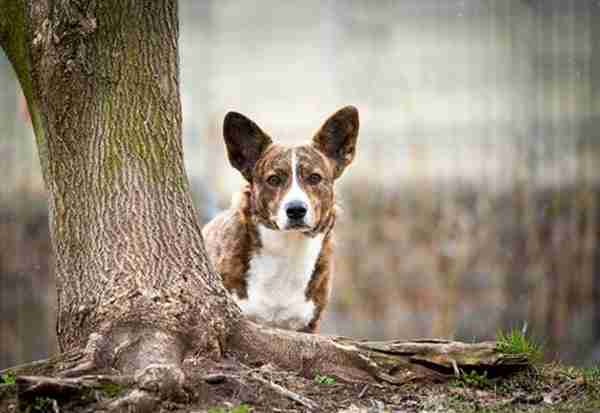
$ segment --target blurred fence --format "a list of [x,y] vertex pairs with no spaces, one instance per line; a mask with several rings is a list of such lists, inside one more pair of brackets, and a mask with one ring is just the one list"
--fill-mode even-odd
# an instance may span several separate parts
[[[337,227],[337,266],[332,303],[323,327],[324,332],[378,338],[440,336],[469,340],[493,338],[498,329],[528,325],[529,330],[546,343],[548,357],[583,363],[600,360],[600,189],[598,163],[600,159],[600,4],[591,0],[468,0],[279,2],[201,1],[182,0],[181,66],[186,164],[203,221],[225,206],[242,179],[227,163],[220,134],[221,120],[228,109],[248,114],[276,139],[292,144],[306,140],[330,112],[345,104],[356,104],[362,116],[357,160],[341,180],[338,191],[344,214]],[[6,61],[0,61],[0,170],[3,177],[0,192],[0,367],[54,352],[53,321],[54,302],[42,185],[30,131],[19,107],[19,94]]]

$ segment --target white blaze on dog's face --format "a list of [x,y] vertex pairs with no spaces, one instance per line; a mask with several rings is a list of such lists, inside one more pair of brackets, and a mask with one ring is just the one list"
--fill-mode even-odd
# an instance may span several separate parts
[[333,184],[353,159],[358,131],[358,111],[352,107],[345,107],[330,117],[316,134],[310,144],[290,148],[272,143],[271,138],[267,135],[253,122],[242,115],[232,112],[227,114],[224,125],[224,135],[231,164],[242,173],[251,185],[252,200],[256,216],[268,228],[288,231],[314,231],[327,219],[334,206],[334,197]]
[[[307,193],[311,188],[305,188],[300,178],[298,158],[296,154],[296,147],[291,150],[291,170],[290,187],[280,202],[278,206],[276,221],[278,228],[285,230],[296,227],[300,228],[305,227],[311,228],[314,223],[314,208]],[[315,176],[319,176],[315,172]]]

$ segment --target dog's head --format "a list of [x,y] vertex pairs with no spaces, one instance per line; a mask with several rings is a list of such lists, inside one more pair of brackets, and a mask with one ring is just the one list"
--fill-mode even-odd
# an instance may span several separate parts
[[309,144],[293,147],[278,145],[251,120],[236,112],[230,112],[225,116],[223,132],[229,159],[232,166],[239,170],[251,186],[251,194],[254,211],[261,223],[273,229],[310,232],[320,227],[329,217],[334,207],[334,182],[354,158],[359,125],[358,111],[352,105],[341,109],[327,119]]

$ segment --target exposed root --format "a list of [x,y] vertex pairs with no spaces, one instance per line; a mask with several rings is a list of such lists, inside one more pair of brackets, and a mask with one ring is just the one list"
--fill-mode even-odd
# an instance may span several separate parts
[[[247,321],[242,321],[235,327],[226,345],[237,360],[252,366],[264,366],[230,373],[217,372],[202,379],[208,383],[219,383],[230,378],[242,384],[254,381],[310,410],[318,410],[318,406],[314,401],[275,382],[265,375],[265,365],[274,364],[281,368],[294,371],[309,379],[317,373],[336,377],[342,381],[355,382],[384,382],[400,385],[417,381],[441,381],[453,378],[459,372],[477,371],[491,377],[503,376],[531,365],[526,355],[502,353],[494,342],[471,344],[445,340],[427,340],[378,342],[300,333],[269,328]],[[207,359],[195,358],[191,352],[186,353],[182,341],[175,336],[155,330],[134,330],[121,329],[110,335],[110,341],[94,336],[86,349],[62,354],[51,359],[12,368],[12,372],[17,375],[17,392],[20,403],[30,403],[40,397],[58,401],[59,405],[84,400],[100,408],[110,411],[128,410],[151,411],[160,402],[168,400],[178,403],[188,398],[192,392],[187,388],[195,371],[201,371]],[[91,371],[95,374],[85,374],[78,377],[64,377]],[[43,375],[59,378],[39,377]],[[125,375],[116,376],[113,372]]]
[[76,378],[57,378],[34,376],[17,376],[17,392],[21,409],[25,411],[27,405],[31,404],[40,399],[46,399],[53,402],[59,401],[69,403],[73,400],[89,403],[99,403],[97,407],[113,411],[128,411],[132,409],[136,411],[151,411],[160,401],[180,398],[184,396],[183,387],[185,376],[179,367],[171,365],[152,365],[138,372],[135,376],[123,375],[119,376],[107,375],[89,375]]
[[68,402],[74,400],[80,403],[100,402],[115,397],[134,384],[134,378],[130,376],[89,375],[76,378],[57,378],[34,376],[18,376],[16,381],[19,404],[22,411],[26,411],[26,406],[34,403],[38,400],[48,400],[54,405],[58,400]]
[[[59,405],[85,404],[94,403],[97,407],[110,411],[150,411],[159,401],[183,398],[185,394],[183,387],[185,376],[180,367],[183,349],[182,342],[176,336],[156,330],[146,329],[131,329],[124,327],[113,330],[108,336],[92,334],[85,349],[62,354],[48,360],[15,367],[10,370],[17,376],[16,391],[21,409],[25,411],[27,406],[43,400],[49,410],[58,401]],[[122,375],[99,374],[113,371]]]
[[454,377],[457,371],[473,371],[486,372],[490,378],[509,374],[531,365],[526,354],[507,354],[500,351],[495,342],[469,343],[437,339],[406,341],[375,341],[359,340],[343,337],[313,335],[273,329],[244,320],[229,339],[230,350],[236,353],[242,359],[255,364],[274,363],[284,368],[297,371],[312,370],[335,376],[348,381],[383,381],[398,385],[417,380],[446,380]]
[[181,368],[175,365],[166,365],[154,364],[147,367],[135,374],[135,381],[139,389],[158,394],[163,398],[167,399],[171,399],[184,396],[183,386],[185,381],[185,376]]
[[[228,340],[229,351],[247,364],[258,365],[273,363],[285,369],[309,373],[316,371],[350,381],[383,381],[399,384],[420,379],[446,379],[454,377],[456,370],[487,372],[488,377],[503,376],[531,365],[526,354],[507,354],[499,351],[494,341],[474,344],[445,340],[386,341],[382,342],[359,340],[342,337],[313,335],[269,328],[247,321],[242,321]],[[84,350],[65,353],[49,359],[14,367],[9,370],[18,376],[59,376],[71,375],[77,372],[86,372],[105,366],[103,373],[112,371],[111,364],[99,359],[98,354],[108,354],[95,349],[93,358],[89,346]],[[151,342],[143,346],[130,347],[137,369],[125,369],[125,374],[137,374],[145,369],[156,365],[173,375],[169,380],[179,383],[183,380],[180,365],[174,357],[161,356],[159,350],[166,352],[175,349],[176,354],[181,354],[181,344],[161,338],[161,343],[168,343],[148,354],[158,354],[157,357],[143,358]],[[125,355],[120,351],[119,357],[122,361]],[[121,363],[128,367],[130,363]],[[146,376],[152,370],[146,370]]]

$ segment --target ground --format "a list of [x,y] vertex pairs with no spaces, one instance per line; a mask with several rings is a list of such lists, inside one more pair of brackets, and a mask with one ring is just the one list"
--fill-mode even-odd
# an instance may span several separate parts
[[[160,409],[152,408],[152,412],[199,412],[222,413],[275,412],[299,412],[310,411],[309,407],[313,402],[316,412],[515,412],[600,412],[600,368],[576,369],[555,364],[532,367],[506,378],[488,378],[483,374],[473,372],[447,382],[420,382],[401,385],[350,383],[317,373],[283,371],[271,365],[251,367],[232,359],[219,363],[203,360],[188,370],[191,379],[184,392],[160,404]],[[30,412],[97,412],[128,392],[127,386],[112,386],[99,387],[92,395],[54,399],[51,393],[22,405]],[[3,380],[10,383],[0,385],[0,412],[17,411],[14,378],[4,373]]]

